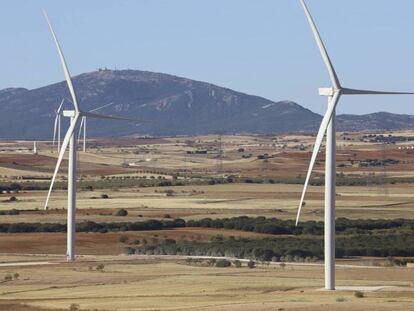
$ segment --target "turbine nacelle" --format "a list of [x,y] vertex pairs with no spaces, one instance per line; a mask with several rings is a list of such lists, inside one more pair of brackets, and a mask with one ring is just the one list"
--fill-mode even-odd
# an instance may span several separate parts
[[323,87],[318,89],[319,91],[319,95],[322,96],[333,96],[337,90],[334,89],[336,88],[330,87]]
[[64,110],[63,112],[63,116],[66,117],[75,117],[77,112],[74,110]]

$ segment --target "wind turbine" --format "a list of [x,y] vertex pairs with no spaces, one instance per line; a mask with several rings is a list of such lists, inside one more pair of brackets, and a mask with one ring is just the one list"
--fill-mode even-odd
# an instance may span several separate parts
[[57,49],[64,74],[74,107],[74,110],[67,111],[63,111],[63,115],[71,119],[70,125],[66,133],[63,141],[61,147],[52,179],[44,207],[47,211],[50,197],[56,177],[63,159],[66,150],[69,145],[68,181],[68,203],[67,236],[67,260],[72,262],[75,258],[75,241],[76,225],[75,221],[76,209],[76,137],[75,135],[76,129],[82,117],[88,117],[100,119],[113,119],[120,120],[139,121],[125,118],[102,115],[82,111],[79,105],[70,74],[60,45],[46,12],[44,12],[45,17]]
[[[83,129],[83,152],[86,152],[86,116],[83,116],[81,120],[80,127],[79,126],[78,141],[81,137],[82,131]],[[107,107],[113,104],[113,102],[110,103],[91,110],[88,112],[94,112]]]
[[330,290],[335,290],[335,202],[336,186],[335,182],[336,168],[336,147],[335,110],[341,96],[344,95],[413,95],[414,93],[408,92],[398,92],[376,91],[353,89],[342,87],[321,38],[314,21],[304,0],[300,0],[314,37],[323,60],[327,68],[332,85],[331,87],[319,89],[319,95],[328,97],[328,108],[322,120],[315,142],[312,155],[298,209],[296,221],[297,226],[299,219],[310,177],[319,151],[326,132],[325,190],[325,210],[324,214],[325,221],[324,225],[325,229],[324,237],[325,279],[325,289]]
[[55,145],[56,136],[57,136],[57,140],[58,152],[60,151],[61,135],[61,110],[64,102],[64,98],[63,98],[57,110],[55,110],[54,130],[53,135],[53,145]]

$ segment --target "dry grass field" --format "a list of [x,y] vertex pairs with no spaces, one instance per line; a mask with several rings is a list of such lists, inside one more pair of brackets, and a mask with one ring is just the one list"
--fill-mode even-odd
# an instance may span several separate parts
[[[225,237],[260,238],[269,237],[272,235],[258,233],[223,229],[201,228],[175,228],[177,229],[163,230],[139,231],[99,233],[77,233],[77,254],[82,255],[123,255],[125,251],[125,246],[134,246],[134,241],[145,239],[149,241],[152,239],[181,239],[203,241],[208,241],[213,237],[219,235]],[[66,233],[10,233],[6,234],[0,234],[0,249],[4,250],[3,253],[22,254],[53,254],[57,255],[66,253]],[[126,242],[122,243],[118,240],[121,236],[129,238]]]
[[[1,283],[0,295],[0,310],[69,310],[70,305],[78,305],[81,310],[244,310],[327,310],[362,310],[366,311],[389,310],[413,310],[414,300],[414,289],[412,282],[414,275],[414,269],[392,268],[379,268],[365,269],[348,267],[338,268],[339,286],[379,286],[378,290],[365,293],[363,298],[354,297],[354,291],[339,290],[334,293],[320,290],[323,285],[322,267],[298,266],[262,266],[252,269],[245,267],[216,268],[190,265],[183,261],[173,260],[164,261],[139,259],[118,261],[114,258],[104,257],[97,262],[95,257],[82,259],[74,264],[55,264],[38,266],[0,267],[0,275],[19,273],[19,279]],[[104,264],[103,272],[95,270],[99,263]]]
[[[353,267],[348,264],[362,265],[373,262],[358,259],[341,261],[337,269],[338,286],[368,286],[377,289],[364,292],[364,298],[354,297],[355,289],[323,292],[323,268],[319,263],[312,265],[260,265],[256,268],[240,267],[221,268],[190,264],[183,260],[122,255],[126,246],[133,245],[134,240],[166,238],[206,241],[218,235],[260,239],[270,235],[242,231],[205,228],[179,228],[168,230],[138,231],[77,234],[77,254],[82,255],[76,263],[65,263],[66,233],[0,233],[0,310],[34,311],[79,309],[84,310],[227,310],[231,311],[334,310],[414,310],[414,269],[399,267]],[[305,176],[314,136],[291,134],[282,136],[217,135],[169,138],[133,138],[88,140],[88,153],[78,152],[79,176],[81,183],[107,181],[107,186],[78,190],[77,217],[78,221],[111,222],[137,222],[147,220],[221,218],[237,216],[263,216],[291,220],[295,219],[302,186],[298,183],[282,182]],[[338,138],[338,173],[344,178],[358,178],[362,184],[337,187],[337,217],[356,219],[377,219],[414,218],[414,193],[410,182],[372,182],[414,177],[414,152],[408,140],[391,144],[372,141],[372,133],[339,133]],[[0,184],[20,183],[47,184],[55,164],[57,153],[49,142],[38,142],[39,155],[31,154],[32,142],[8,141],[0,143]],[[17,193],[0,193],[0,211],[19,209],[20,215],[0,215],[0,223],[66,223],[66,190],[53,191],[48,211],[43,211],[46,190],[24,190]],[[301,220],[323,220],[323,186],[310,186]],[[280,182],[208,184],[209,179],[220,177],[272,179]],[[182,181],[182,186],[139,187],[139,181]],[[8,262],[49,261],[48,265],[7,266]],[[321,176],[324,168],[322,152],[316,166],[316,176]],[[65,183],[67,164],[65,160],[57,181]],[[412,137],[414,132],[394,132],[394,136]],[[114,216],[121,207],[129,212],[126,217]],[[118,186],[121,180],[133,180],[128,186]],[[95,270],[99,263],[104,265],[104,271]],[[120,242],[120,236],[127,236],[127,242]],[[110,198],[101,198],[104,193]]]
[[[102,189],[98,191],[83,191],[78,193],[77,206],[79,210],[78,215],[79,220],[90,220],[102,222],[108,222],[154,218],[162,218],[166,215],[188,219],[198,219],[206,217],[220,218],[241,215],[275,217],[283,219],[295,219],[299,196],[302,189],[301,185],[271,184],[244,184],[205,185],[162,187],[151,187],[135,189],[120,189],[116,191],[109,189]],[[398,184],[396,185],[387,185],[385,192],[383,186],[346,186],[337,188],[337,217],[373,219],[384,218],[414,218],[414,195],[411,184]],[[49,205],[50,209],[47,213],[42,210],[44,203],[45,191],[37,191],[15,194],[17,201],[2,203],[2,209],[18,209],[23,211],[17,216],[0,215],[2,222],[29,222],[33,221],[48,222],[64,222],[66,215],[66,191],[54,191]],[[310,187],[306,200],[306,205],[303,211],[303,220],[323,220],[323,186]],[[128,209],[129,215],[125,218],[112,216],[115,211],[120,208]],[[0,200],[6,201],[11,194],[1,194]],[[109,194],[110,199],[100,199],[100,194]],[[168,196],[166,190],[173,191]]]

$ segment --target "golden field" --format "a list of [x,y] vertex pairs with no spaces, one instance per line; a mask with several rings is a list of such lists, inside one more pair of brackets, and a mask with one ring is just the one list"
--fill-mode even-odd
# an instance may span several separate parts
[[[120,235],[128,236],[129,243],[135,239],[168,238],[207,241],[218,234],[228,237],[263,238],[270,235],[242,231],[205,228],[179,228],[168,230],[127,232],[81,233],[77,234],[79,261],[65,264],[66,237],[64,233],[9,233],[0,235],[0,310],[36,311],[47,310],[67,310],[78,307],[82,310],[273,310],[414,310],[414,269],[402,267],[378,267],[372,265],[373,259],[340,260],[337,269],[338,284],[343,290],[323,292],[323,267],[320,262],[316,264],[259,265],[256,269],[230,267],[222,268],[191,264],[182,259],[131,256],[122,255],[125,245],[119,242]],[[314,136],[292,134],[276,136],[222,135],[169,138],[137,138],[88,140],[89,148],[86,153],[78,152],[79,184],[107,182],[104,186],[78,190],[77,221],[112,222],[134,222],[151,219],[182,219],[221,218],[243,215],[273,217],[288,220],[295,219],[302,187],[300,183],[283,182],[305,176]],[[338,138],[338,173],[344,178],[358,178],[362,184],[337,187],[337,217],[356,219],[377,219],[414,218],[414,193],[410,182],[383,182],[393,179],[414,177],[413,151],[409,142],[390,144],[373,143],[366,140],[367,133],[339,133]],[[50,142],[38,142],[39,154],[31,154],[32,142],[8,141],[0,143],[0,184],[20,183],[47,184],[55,164],[57,152]],[[20,215],[0,215],[0,223],[36,222],[49,223],[66,223],[66,190],[53,191],[48,211],[42,210],[47,190],[23,190],[16,193],[0,193],[0,211],[19,209]],[[323,220],[323,186],[310,186],[301,220]],[[276,182],[251,183],[241,182],[210,185],[208,179],[222,177],[272,179]],[[181,181],[184,185],[142,187],[138,184],[144,179],[148,181]],[[315,176],[322,176],[324,164],[322,152],[317,163]],[[61,184],[65,183],[67,164],[64,160],[58,179]],[[43,265],[7,265],[15,262],[49,262]],[[381,161],[393,159],[382,165],[365,166],[372,159]],[[121,207],[129,212],[125,217],[114,216]],[[359,288],[365,289],[363,299],[353,296]],[[413,136],[412,132],[397,132],[392,135]],[[104,264],[104,271],[95,271],[98,264]],[[17,279],[5,280],[16,273]],[[126,186],[121,183],[131,180]],[[104,193],[110,198],[101,198]]]

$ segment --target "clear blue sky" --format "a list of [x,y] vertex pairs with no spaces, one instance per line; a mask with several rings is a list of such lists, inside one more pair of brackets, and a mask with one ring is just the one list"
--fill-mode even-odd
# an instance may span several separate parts
[[[43,8],[47,10],[61,42],[73,75],[95,70],[100,67],[147,70],[168,73],[208,82],[275,100],[290,99],[321,114],[326,107],[325,99],[317,95],[317,87],[329,85],[328,76],[320,57],[298,0],[211,0],[207,1],[187,0],[75,0],[67,1],[45,0],[2,0],[0,6],[1,47],[0,52],[0,88],[13,87],[35,88],[63,80],[63,75],[52,40],[42,13]],[[346,87],[399,90],[414,90],[414,1],[410,0],[318,0],[307,0],[342,83]],[[414,114],[414,97],[379,97],[349,98],[342,100],[339,113],[361,113],[384,111]]]

